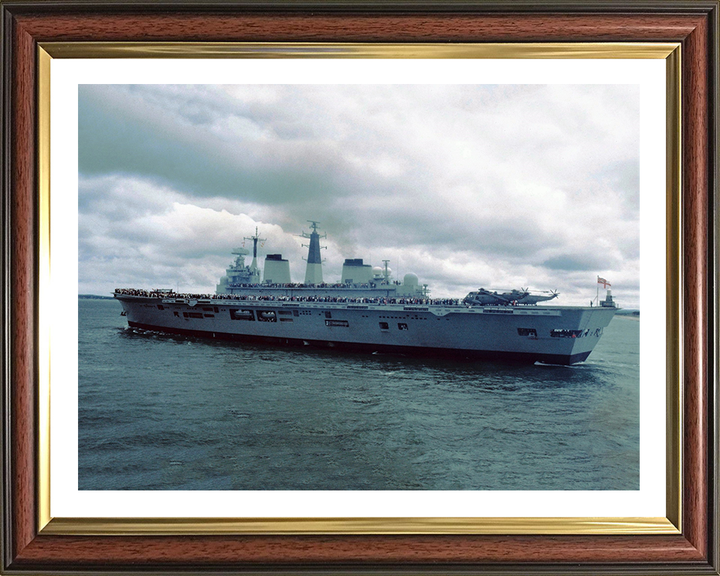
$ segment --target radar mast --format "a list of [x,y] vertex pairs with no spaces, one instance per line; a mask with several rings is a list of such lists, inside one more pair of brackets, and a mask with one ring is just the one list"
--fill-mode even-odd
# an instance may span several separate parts
[[257,261],[257,248],[258,242],[264,242],[268,239],[263,239],[259,238],[258,229],[256,226],[256,231],[254,236],[248,237],[244,237],[244,240],[253,240],[253,259],[250,268],[253,272],[258,270]]
[[382,260],[383,264],[384,263],[383,277],[386,284],[389,284],[390,273],[388,268],[389,260]]
[[319,222],[308,220],[311,224],[312,232],[308,233],[303,231],[301,236],[310,240],[309,245],[301,245],[309,248],[308,253],[305,280],[305,285],[323,284],[322,267],[322,261],[320,253],[320,249],[326,249],[326,246],[320,246],[320,238],[327,238],[327,233],[321,237],[317,231]]

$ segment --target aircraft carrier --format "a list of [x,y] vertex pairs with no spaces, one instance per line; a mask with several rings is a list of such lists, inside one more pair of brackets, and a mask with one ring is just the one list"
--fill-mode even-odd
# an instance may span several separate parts
[[537,304],[557,298],[557,292],[533,293],[525,289],[503,291],[480,289],[461,299],[435,299],[429,297],[426,285],[420,285],[415,274],[405,274],[402,283],[392,280],[388,266],[372,268],[360,259],[345,260],[341,281],[332,285],[323,281],[320,240],[316,222],[312,222],[311,232],[303,234],[309,241],[305,282],[290,282],[289,263],[279,254],[266,255],[262,282],[257,262],[258,233],[248,239],[253,240],[253,262],[247,266],[243,258],[250,253],[243,248],[232,251],[236,258],[220,281],[214,295],[179,294],[169,290],[116,289],[114,295],[121,304],[130,327],[183,335],[270,344],[308,346],[352,350],[560,364],[573,364],[584,361],[592,351],[617,310],[609,288],[604,299],[588,307]]

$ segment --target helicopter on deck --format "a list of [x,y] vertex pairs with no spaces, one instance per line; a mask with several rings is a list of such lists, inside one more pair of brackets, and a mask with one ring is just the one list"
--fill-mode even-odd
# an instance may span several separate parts
[[483,306],[488,305],[536,305],[538,302],[551,300],[555,298],[559,295],[557,291],[544,291],[535,293],[531,293],[527,287],[519,290],[515,289],[501,292],[480,288],[478,291],[469,293],[462,302],[468,305],[479,305]]

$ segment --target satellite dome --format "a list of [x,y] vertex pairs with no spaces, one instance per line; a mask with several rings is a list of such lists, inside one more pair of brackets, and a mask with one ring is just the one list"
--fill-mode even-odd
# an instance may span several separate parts
[[383,274],[383,270],[380,266],[376,266],[372,268],[372,270],[373,276],[377,277],[378,276],[382,276]]
[[412,273],[404,274],[403,283],[406,286],[418,286],[419,282],[418,277],[416,274]]

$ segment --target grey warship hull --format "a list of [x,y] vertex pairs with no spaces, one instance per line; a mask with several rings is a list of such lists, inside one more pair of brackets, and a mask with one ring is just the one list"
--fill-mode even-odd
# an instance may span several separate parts
[[332,302],[301,302],[265,300],[237,300],[218,296],[210,298],[175,297],[159,298],[116,293],[115,297],[121,303],[130,327],[161,332],[208,338],[285,345],[312,346],[336,349],[515,361],[572,364],[586,360],[617,310],[613,307],[527,306],[495,306],[368,304]]

